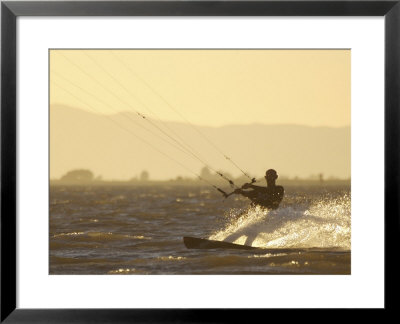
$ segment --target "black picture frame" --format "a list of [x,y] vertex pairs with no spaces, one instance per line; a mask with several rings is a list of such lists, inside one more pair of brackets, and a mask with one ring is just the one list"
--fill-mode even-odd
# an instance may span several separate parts
[[400,0],[388,1],[266,1],[110,1],[5,1],[1,3],[1,322],[12,323],[98,323],[132,323],[157,322],[163,323],[236,322],[243,316],[250,316],[255,319],[264,316],[265,309],[196,309],[16,309],[17,292],[16,279],[16,214],[17,208],[16,193],[17,189],[16,174],[16,138],[17,134],[16,113],[16,43],[17,39],[16,20],[19,16],[384,16],[385,22],[385,183],[385,310],[394,310],[397,305],[393,296],[398,286],[399,279],[392,264],[397,257],[395,238],[399,235],[400,224],[399,217],[399,162],[400,148],[399,143],[400,115]]

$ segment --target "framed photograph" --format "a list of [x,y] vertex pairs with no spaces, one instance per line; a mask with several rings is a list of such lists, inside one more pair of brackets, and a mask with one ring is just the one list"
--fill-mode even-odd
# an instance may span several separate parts
[[400,5],[398,1],[129,1],[123,2],[3,1],[1,8],[2,42],[1,161],[1,320],[7,322],[233,322],[239,315],[258,316],[269,309],[306,308],[393,308],[394,302],[389,296],[398,282],[391,264],[395,236],[399,234],[398,218]]

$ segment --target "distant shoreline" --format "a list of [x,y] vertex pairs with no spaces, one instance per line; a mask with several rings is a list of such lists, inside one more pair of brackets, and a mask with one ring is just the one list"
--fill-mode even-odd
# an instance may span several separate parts
[[[162,185],[181,186],[200,186],[204,187],[208,185],[198,180],[186,179],[181,180],[170,180],[126,181],[111,180],[75,181],[50,180],[50,186],[158,186]],[[322,186],[320,187],[329,186],[351,186],[351,179],[336,179],[320,181],[321,180],[301,179],[296,180],[288,179],[285,179],[278,181],[278,185],[289,186]],[[256,182],[257,185],[266,186],[266,182],[262,180]],[[216,185],[226,187],[225,182],[215,182]],[[237,185],[240,186],[243,184],[238,182]]]

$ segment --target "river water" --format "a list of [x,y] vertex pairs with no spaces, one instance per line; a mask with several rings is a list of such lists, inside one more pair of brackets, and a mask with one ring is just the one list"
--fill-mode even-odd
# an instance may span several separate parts
[[[232,196],[224,200],[219,193],[211,188],[199,186],[158,185],[127,186],[56,186],[50,188],[49,242],[50,250],[49,274],[154,274],[225,274],[351,274],[351,200],[349,187],[317,186],[303,187],[297,186],[285,188],[285,196],[279,209],[272,211],[251,207],[245,197]],[[183,243],[183,236],[204,238],[260,247],[268,250],[187,249]],[[286,249],[282,252],[270,249]]]

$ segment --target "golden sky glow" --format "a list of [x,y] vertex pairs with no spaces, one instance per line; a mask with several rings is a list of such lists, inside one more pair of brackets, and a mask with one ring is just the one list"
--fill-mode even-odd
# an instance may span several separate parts
[[213,126],[256,123],[269,124],[290,124],[337,127],[350,125],[350,50],[50,50],[50,96],[51,104],[62,104],[101,114],[113,114],[120,111],[135,111],[164,120],[183,122],[182,116],[194,124]]

